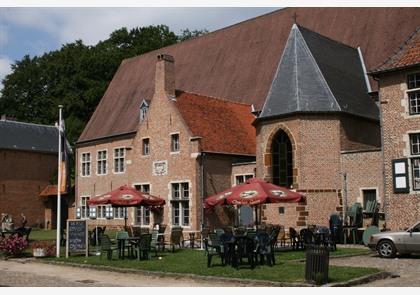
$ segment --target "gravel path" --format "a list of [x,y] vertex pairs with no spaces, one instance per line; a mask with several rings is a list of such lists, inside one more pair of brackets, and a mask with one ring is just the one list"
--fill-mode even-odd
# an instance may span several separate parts
[[344,258],[340,258],[330,259],[330,265],[346,266],[375,267],[399,275],[399,277],[379,280],[366,284],[362,285],[363,287],[374,286],[388,286],[403,287],[405,286],[420,287],[420,256],[407,256],[390,259],[381,258],[375,254],[367,256],[359,256]]
[[131,274],[89,269],[68,266],[54,265],[25,261],[21,260],[0,260],[0,286],[27,287],[98,287],[102,286],[115,287],[122,287],[126,286],[135,287],[195,287],[238,286],[238,284],[233,284],[225,282],[210,282],[194,280],[187,278],[175,278],[167,277],[149,276],[138,274]]

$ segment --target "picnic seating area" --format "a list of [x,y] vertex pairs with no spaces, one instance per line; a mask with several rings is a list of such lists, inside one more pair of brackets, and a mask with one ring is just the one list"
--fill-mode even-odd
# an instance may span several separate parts
[[204,250],[204,254],[207,258],[207,266],[212,267],[215,257],[220,258],[220,265],[238,268],[248,265],[252,270],[257,265],[267,265],[272,266],[276,264],[275,252],[296,251],[305,250],[307,244],[322,245],[333,251],[337,248],[328,228],[324,227],[310,226],[298,230],[291,228],[285,230],[283,226],[275,225],[265,225],[249,228],[243,227],[205,228],[201,231],[193,231],[185,230],[181,227],[174,227],[170,228],[163,224],[158,229],[153,229],[131,226],[125,231],[105,231],[107,227],[97,227],[89,232],[89,236],[91,248],[100,258],[113,259],[127,259],[150,260],[154,257],[158,257],[159,253],[172,253],[176,254],[179,249],[188,249]]

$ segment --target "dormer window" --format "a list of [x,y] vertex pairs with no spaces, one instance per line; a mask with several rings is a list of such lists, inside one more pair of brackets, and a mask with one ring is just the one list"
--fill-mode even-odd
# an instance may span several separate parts
[[143,100],[140,106],[140,118],[139,116],[140,122],[144,122],[142,121],[144,120],[149,106],[148,103],[144,100]]

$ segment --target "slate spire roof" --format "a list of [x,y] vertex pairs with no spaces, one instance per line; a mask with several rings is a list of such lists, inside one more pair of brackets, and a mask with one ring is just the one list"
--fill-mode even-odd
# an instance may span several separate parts
[[378,119],[378,109],[375,103],[369,97],[361,60],[356,49],[323,36],[307,29],[294,24],[291,30],[260,116],[260,119],[302,112],[343,112],[372,119]]

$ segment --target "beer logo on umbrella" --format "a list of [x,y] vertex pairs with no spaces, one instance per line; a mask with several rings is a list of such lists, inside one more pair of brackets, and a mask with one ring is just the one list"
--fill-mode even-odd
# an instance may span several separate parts
[[245,199],[252,198],[258,195],[258,192],[254,190],[247,190],[249,191],[244,191],[240,193],[240,197]]
[[125,200],[129,200],[133,199],[133,196],[128,194],[124,194],[126,195],[122,195],[121,198],[121,199]]
[[280,197],[285,195],[286,194],[282,191],[280,190],[272,190],[270,191],[273,195],[277,196],[281,196]]

